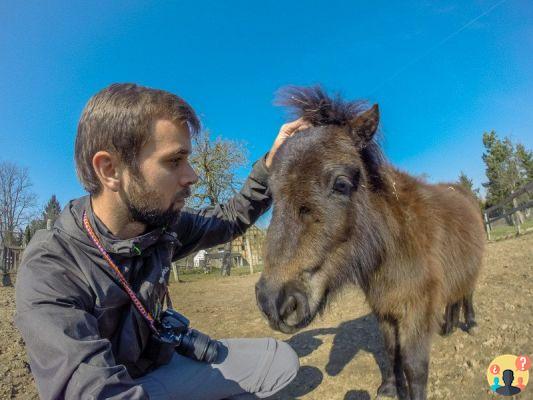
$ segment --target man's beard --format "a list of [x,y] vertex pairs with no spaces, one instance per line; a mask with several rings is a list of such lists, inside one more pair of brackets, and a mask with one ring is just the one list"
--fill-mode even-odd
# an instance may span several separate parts
[[128,190],[121,189],[120,195],[127,207],[130,215],[131,222],[138,222],[146,225],[148,231],[157,228],[164,227],[168,227],[176,223],[179,218],[180,210],[174,208],[176,202],[190,195],[189,188],[178,193],[168,209],[162,210],[155,205],[161,204],[161,198],[155,190],[147,189],[145,179],[139,174],[131,173],[131,181]]

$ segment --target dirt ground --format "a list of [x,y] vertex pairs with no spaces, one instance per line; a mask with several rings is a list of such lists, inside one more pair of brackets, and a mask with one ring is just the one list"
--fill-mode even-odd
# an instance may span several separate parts
[[[323,316],[306,329],[292,336],[271,331],[260,315],[255,304],[253,287],[260,274],[224,278],[206,279],[170,285],[175,307],[190,318],[192,326],[215,337],[249,337],[272,336],[288,341],[300,355],[301,369],[295,381],[274,398],[279,399],[321,399],[362,400],[373,399],[381,378],[381,372],[386,365],[381,337],[376,323],[360,291],[354,288],[347,289],[329,308]],[[484,399],[493,398],[486,382],[485,371],[492,359],[501,354],[533,354],[533,233],[519,238],[488,244],[485,263],[475,298],[479,328],[474,337],[460,330],[448,338],[436,337],[432,347],[429,386],[429,399]],[[37,398],[22,342],[12,323],[14,311],[14,289],[0,287],[0,399],[28,399]],[[533,385],[529,386],[518,398],[533,399]]]

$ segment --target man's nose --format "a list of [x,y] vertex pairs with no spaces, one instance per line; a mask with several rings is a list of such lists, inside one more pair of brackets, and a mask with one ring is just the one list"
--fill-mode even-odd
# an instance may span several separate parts
[[187,187],[196,184],[198,181],[198,176],[197,174],[190,164],[191,163],[187,163],[187,170],[183,178],[183,186]]

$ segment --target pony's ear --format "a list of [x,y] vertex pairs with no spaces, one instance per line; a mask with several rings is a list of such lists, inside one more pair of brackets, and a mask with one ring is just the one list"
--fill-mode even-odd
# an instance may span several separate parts
[[371,141],[375,134],[377,130],[379,123],[379,109],[377,104],[374,104],[371,108],[363,112],[349,122],[353,137],[359,141],[359,142],[363,147]]

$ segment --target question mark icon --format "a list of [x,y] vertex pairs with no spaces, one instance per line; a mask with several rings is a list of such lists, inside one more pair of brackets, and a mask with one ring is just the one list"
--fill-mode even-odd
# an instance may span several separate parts
[[521,371],[525,371],[529,369],[531,366],[531,361],[529,357],[525,355],[521,355],[519,356],[518,356],[515,363],[517,370]]
[[500,370],[500,369],[499,365],[495,364],[491,365],[489,369],[490,369],[490,372],[494,375],[495,375],[499,374]]

